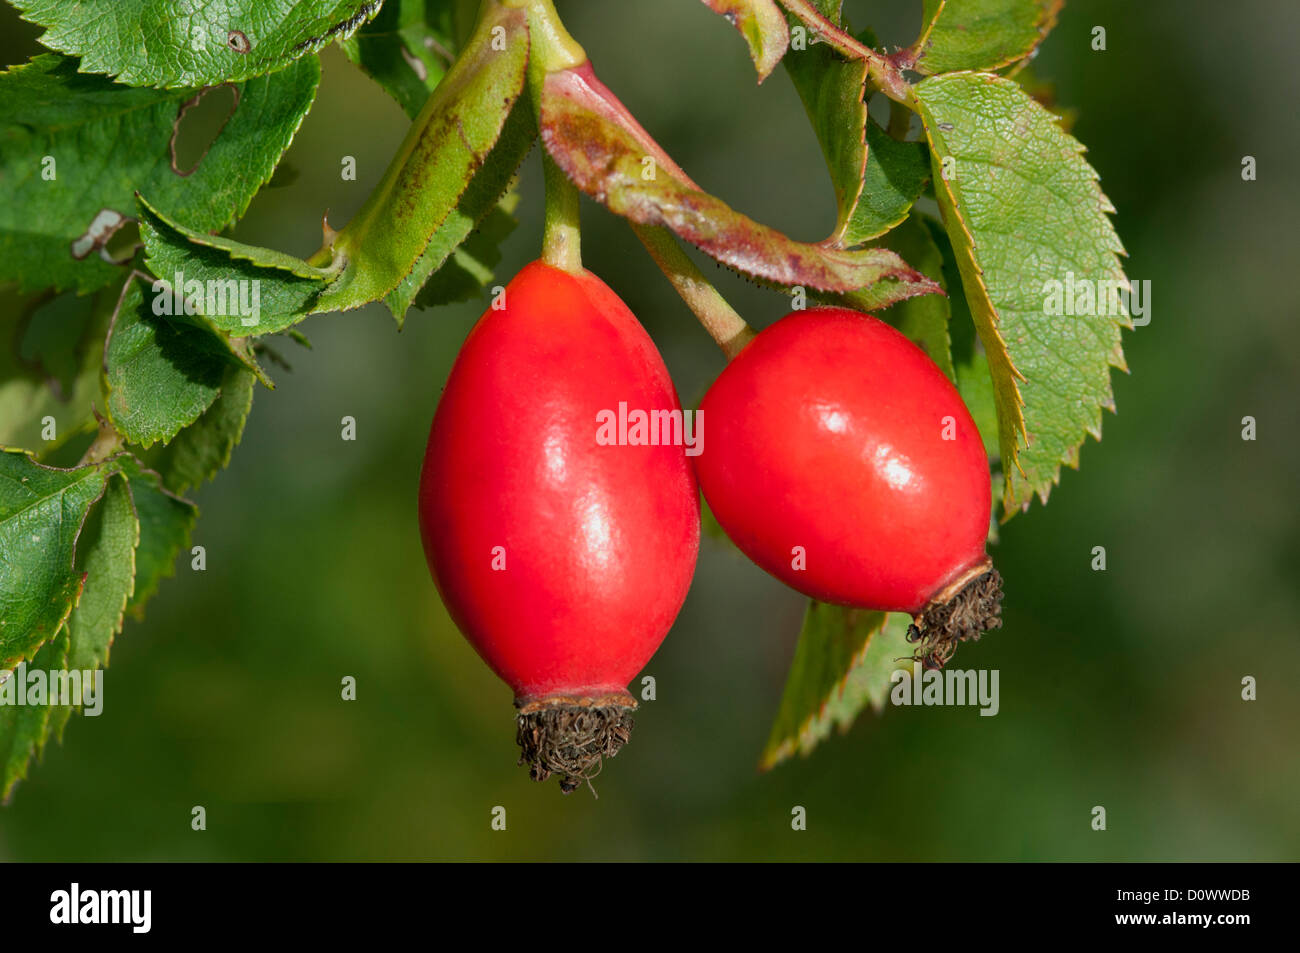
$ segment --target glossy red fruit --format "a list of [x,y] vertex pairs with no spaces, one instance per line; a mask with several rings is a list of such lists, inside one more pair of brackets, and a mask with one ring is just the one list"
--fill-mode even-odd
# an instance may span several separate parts
[[620,407],[680,412],[680,403],[663,361],[648,335],[618,296],[591,273],[571,274],[536,261],[523,269],[504,290],[504,309],[486,311],[468,336],[448,379],[431,428],[420,484],[419,517],[428,563],[444,603],[460,630],[492,669],[514,690],[519,710],[518,739],[537,781],[558,773],[567,792],[625,741],[636,703],[625,687],[659,647],[684,601],[694,571],[699,541],[699,496],[693,471],[681,445],[604,445],[598,441],[598,415]]
[[819,600],[842,605],[909,612],[919,619],[911,636],[924,638],[922,657],[941,665],[957,642],[995,625],[1000,583],[984,550],[992,505],[988,463],[978,430],[954,386],[924,352],[894,328],[870,316],[840,307],[795,311],[758,334],[721,373],[701,404],[709,439],[696,461],[701,487],[720,525],[753,562],[794,588]]

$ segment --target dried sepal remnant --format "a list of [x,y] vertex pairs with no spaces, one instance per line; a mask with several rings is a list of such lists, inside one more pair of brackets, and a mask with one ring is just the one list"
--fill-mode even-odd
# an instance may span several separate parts
[[625,694],[598,698],[555,697],[527,703],[519,703],[516,740],[521,750],[519,764],[528,766],[531,779],[542,783],[554,775],[558,776],[561,789],[566,794],[591,781],[600,771],[604,758],[615,756],[628,741],[634,725],[632,715],[637,703]]
[[886,249],[845,250],[826,243],[802,243],[737,212],[720,199],[700,189],[631,116],[623,105],[597,78],[588,63],[579,68],[557,71],[546,77],[542,95],[541,138],[550,155],[577,187],[615,212],[641,225],[664,226],[726,265],[749,275],[784,286],[801,285],[824,291],[852,292],[891,278],[900,281],[910,295],[937,292],[938,285]]
[[992,566],[991,560],[987,560],[936,596],[922,611],[907,631],[907,642],[918,645],[912,660],[921,662],[926,669],[941,669],[962,641],[978,640],[984,632],[1002,627],[1001,604],[1004,596],[1000,574]]

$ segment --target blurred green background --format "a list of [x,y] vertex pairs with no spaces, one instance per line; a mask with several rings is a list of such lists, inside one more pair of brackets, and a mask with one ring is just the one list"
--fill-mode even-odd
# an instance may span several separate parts
[[[1300,6],[1260,0],[1143,3],[1071,1],[1034,65],[1056,88],[1116,208],[1131,277],[1152,281],[1152,323],[1124,337],[1131,374],[1114,374],[1118,410],[1050,499],[1007,525],[995,554],[1006,582],[1005,628],[960,652],[958,667],[1000,669],[1001,713],[984,719],[971,708],[892,708],[765,776],[755,767],[782,689],[805,601],[714,540],[705,540],[693,589],[674,630],[646,670],[658,679],[658,700],[643,706],[633,742],[598,779],[599,799],[533,784],[515,764],[511,697],[449,624],[428,576],[415,524],[415,490],[429,419],[457,348],[485,301],[412,314],[401,334],[380,307],[306,323],[313,351],[295,350],[275,392],[258,391],[247,432],[228,472],[196,493],[207,572],[180,563],[141,623],[129,623],[113,649],[102,717],[75,719],[0,815],[0,860],[566,859],[1103,860],[1297,859],[1300,854],[1300,647],[1297,643],[1300,329],[1293,224],[1300,210],[1295,174],[1294,53]],[[809,241],[829,232],[835,211],[822,157],[783,71],[759,88],[739,36],[697,0],[634,3],[560,0],[558,8],[609,84],[698,182],[756,218]],[[318,246],[321,211],[344,223],[379,176],[407,126],[400,109],[331,47],[318,100],[287,157],[299,178],[258,196],[237,235],[302,255]],[[724,362],[621,221],[586,203],[584,255],[650,328],[687,403],[697,400]],[[502,280],[538,253],[541,167],[535,150],[522,177],[521,225],[507,244]],[[850,17],[892,43],[909,43],[919,28],[921,2],[847,2]],[[785,312],[786,300],[717,270],[718,284],[756,326]],[[36,32],[0,4],[0,51],[11,64],[33,53]],[[357,157],[358,181],[340,181],[341,156]],[[1258,182],[1241,181],[1242,155],[1258,158]],[[339,700],[342,676],[358,678],[358,701]],[[358,440],[340,441],[341,416],[357,418]],[[1258,418],[1258,441],[1241,441],[1242,416]],[[1107,547],[1108,571],[1090,571],[1094,545]],[[1258,678],[1258,701],[1240,700],[1244,675]],[[807,831],[790,830],[792,806],[808,809]],[[207,808],[208,830],[190,830],[192,806]],[[1093,805],[1107,808],[1108,831],[1090,829]],[[508,830],[490,830],[495,805],[508,809]],[[1107,28],[1107,51],[1091,50],[1093,26]]]

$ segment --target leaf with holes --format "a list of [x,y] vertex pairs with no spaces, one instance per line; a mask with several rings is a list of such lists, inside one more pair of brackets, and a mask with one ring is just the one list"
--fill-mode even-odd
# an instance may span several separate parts
[[241,216],[255,193],[269,178],[312,103],[319,79],[319,64],[311,57],[271,76],[257,78],[235,88],[237,105],[197,166],[187,175],[178,174],[173,149],[179,113],[193,92],[131,89],[101,78],[77,74],[75,61],[48,53],[0,74],[0,175],[7,201],[0,204],[0,280],[13,279],[26,288],[54,287],[90,291],[120,278],[123,271],[102,257],[118,229],[136,216],[134,194],[138,189],[161,207],[186,209],[186,224],[202,232],[219,231]]
[[436,232],[455,212],[466,189],[498,141],[513,106],[523,90],[528,53],[528,35],[524,11],[485,2],[482,15],[464,52],[425,104],[385,174],[356,215],[310,262],[322,268],[333,263],[343,270],[336,281],[318,298],[317,311],[349,310],[386,297],[413,271]]
[[767,78],[786,53],[789,42],[789,29],[785,18],[774,0],[702,0],[710,9],[726,18],[741,34],[747,45],[761,84]]
[[913,655],[905,637],[910,618],[904,613],[887,613],[834,606],[810,600],[778,712],[759,765],[763,770],[769,770],[797,753],[807,755],[834,730],[847,731],[860,712],[869,705],[879,712],[888,696],[892,672],[908,663],[897,661]]
[[[1058,127],[1054,117],[1012,81],[990,74],[959,73],[926,79],[915,90],[933,157],[936,190],[949,238],[954,246],[965,292],[987,359],[996,397],[1006,513],[1028,505],[1035,494],[1045,501],[1064,464],[1077,466],[1079,448],[1088,434],[1100,439],[1102,407],[1114,408],[1109,369],[1124,366],[1119,330],[1131,326],[1120,291],[1128,287],[1118,256],[1124,252],[1108,216],[1114,209],[1099,187],[1097,174],[1082,156],[1083,147]],[[1053,290],[1069,282],[1095,290],[1090,304],[1053,305]],[[944,159],[951,158],[949,179],[940,175]]]
[[163,0],[10,0],[26,20],[46,28],[39,41],[49,49],[80,57],[82,72],[108,74],[127,86],[164,87],[197,87],[240,81],[276,72],[332,42],[349,36],[378,11],[383,0],[301,0],[288,4],[272,0],[210,0],[192,5]]
[[921,73],[934,74],[960,70],[990,70],[1009,65],[1031,54],[1055,24],[1065,0],[925,0],[923,10],[924,30],[914,49],[918,53],[915,68]]
[[0,450],[0,564],[4,571],[0,575],[0,671],[10,669],[32,655],[55,635],[66,620],[81,591],[82,578],[73,565],[77,540],[88,511],[103,491],[109,470],[98,465],[62,470],[38,465],[23,451]]
[[863,296],[876,306],[937,290],[937,285],[887,249],[842,250],[829,244],[800,243],[739,213],[694,184],[585,65],[579,68],[554,72],[545,78],[541,110],[541,136],[550,155],[580,189],[618,214],[642,225],[665,226],[730,268],[771,283],[840,292],[874,291]]

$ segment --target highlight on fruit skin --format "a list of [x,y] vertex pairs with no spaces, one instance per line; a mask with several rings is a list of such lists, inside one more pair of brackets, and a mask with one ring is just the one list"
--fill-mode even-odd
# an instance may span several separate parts
[[912,614],[909,638],[917,644],[917,659],[930,667],[942,667],[959,643],[1000,625],[1001,580],[985,551],[992,501],[988,460],[977,428],[954,385],[918,346],[881,320],[846,308],[795,310],[759,333],[724,369],[701,402],[710,436],[696,466],[703,492],[717,520],[737,546],[760,567],[803,594],[827,603]]
[[555,775],[566,793],[587,782],[629,739],[636,702],[626,687],[659,647],[682,606],[694,572],[700,533],[699,487],[682,445],[608,445],[598,440],[598,415],[620,406],[680,412],[680,402],[662,359],[646,332],[618,296],[590,272],[571,273],[534,261],[506,286],[501,310],[489,308],[472,329],[454,364],[432,423],[420,481],[419,516],[427,562],[444,603],[463,635],[516,696],[516,738],[532,778],[541,781]]

